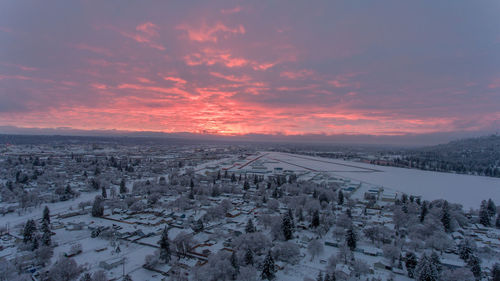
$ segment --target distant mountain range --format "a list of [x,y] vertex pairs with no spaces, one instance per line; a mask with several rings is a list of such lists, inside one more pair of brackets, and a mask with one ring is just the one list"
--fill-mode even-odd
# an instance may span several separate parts
[[380,145],[415,146],[434,145],[462,138],[467,138],[485,135],[492,132],[452,132],[421,134],[370,135],[361,133],[355,134],[307,134],[299,135],[267,134],[222,135],[201,133],[181,132],[170,133],[162,132],[139,131],[103,130],[82,130],[65,127],[59,128],[26,128],[11,126],[0,126],[0,134],[16,135],[72,136],[105,137],[110,137],[114,138],[121,137],[154,138],[182,139],[194,141],[223,141],[289,143],[311,143],[334,144],[357,144]]

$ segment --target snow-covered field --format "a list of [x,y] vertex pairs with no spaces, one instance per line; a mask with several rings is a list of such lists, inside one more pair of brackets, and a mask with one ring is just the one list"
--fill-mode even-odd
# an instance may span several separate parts
[[[296,171],[306,171],[309,169],[320,171],[325,171],[335,176],[339,176],[356,180],[373,185],[382,186],[393,190],[415,195],[419,195],[428,200],[438,199],[442,198],[454,203],[459,203],[463,205],[465,209],[472,208],[479,208],[481,200],[491,198],[495,201],[500,201],[500,179],[488,177],[465,175],[408,169],[392,167],[379,166],[363,163],[316,157],[306,156],[275,152],[270,152],[262,158],[263,161],[270,160],[279,161],[287,165],[286,169],[292,169]],[[287,164],[292,162],[294,165]]]

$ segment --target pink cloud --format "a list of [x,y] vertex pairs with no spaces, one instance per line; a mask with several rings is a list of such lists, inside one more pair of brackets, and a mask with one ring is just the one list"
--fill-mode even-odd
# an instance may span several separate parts
[[221,37],[225,39],[229,37],[229,35],[245,34],[245,28],[241,25],[236,26],[238,27],[231,28],[227,26],[220,22],[218,22],[214,25],[208,25],[204,23],[199,27],[193,27],[189,25],[184,24],[177,26],[177,29],[186,31],[189,39],[192,41],[203,42],[217,42]]
[[127,32],[123,32],[125,31],[119,32],[124,36],[130,38],[136,41],[136,42],[144,44],[152,48],[157,49],[163,51],[167,49],[160,44],[154,41],[159,35],[158,30],[158,26],[150,22],[147,22],[136,26],[136,33]]
[[250,80],[251,79],[250,77],[246,75],[240,76],[230,75],[226,75],[216,72],[210,72],[211,75],[216,77],[220,78],[233,82],[246,82]]

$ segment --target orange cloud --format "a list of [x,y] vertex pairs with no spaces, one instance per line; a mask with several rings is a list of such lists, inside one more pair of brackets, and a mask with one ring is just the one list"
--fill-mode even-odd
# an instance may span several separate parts
[[165,79],[163,80],[175,82],[176,84],[180,84],[182,85],[187,83],[187,81],[181,78],[177,77],[166,76],[162,78]]
[[202,64],[207,65],[221,64],[226,66],[230,68],[235,67],[241,67],[247,65],[249,61],[243,58],[235,57],[227,51],[221,51],[208,48],[204,48],[201,52],[188,55],[184,57],[186,64],[191,66],[202,65]]
[[240,76],[239,77],[234,75],[226,75],[216,72],[210,72],[211,75],[216,77],[220,78],[233,82],[245,82],[250,80],[251,79],[250,77],[246,75]]

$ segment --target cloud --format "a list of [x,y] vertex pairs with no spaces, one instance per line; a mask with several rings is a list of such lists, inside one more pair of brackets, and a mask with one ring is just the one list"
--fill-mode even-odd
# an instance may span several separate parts
[[218,22],[213,25],[207,25],[206,23],[202,23],[200,27],[194,27],[186,24],[178,25],[176,29],[185,31],[191,41],[202,42],[216,42],[222,38],[227,39],[230,35],[245,34],[245,28],[240,24],[235,27],[231,28],[227,26],[220,22]]
[[220,64],[224,65],[229,68],[238,67],[242,67],[250,63],[247,59],[233,56],[228,50],[220,50],[209,48],[205,48],[199,52],[187,55],[184,57],[186,64],[191,66],[202,65],[209,65]]
[[89,51],[94,53],[103,55],[108,56],[112,56],[112,52],[104,48],[97,47],[88,45],[88,44],[83,43],[73,45],[76,49]]
[[152,48],[162,51],[166,50],[166,48],[160,44],[155,42],[154,40],[159,37],[158,26],[150,22],[146,22],[136,26],[136,32],[128,32],[122,31],[121,34],[126,37],[130,38],[136,41],[136,42],[144,44]]
[[226,9],[222,9],[221,12],[223,14],[233,14],[241,12],[243,9],[243,8],[239,6],[235,6],[237,7]]

